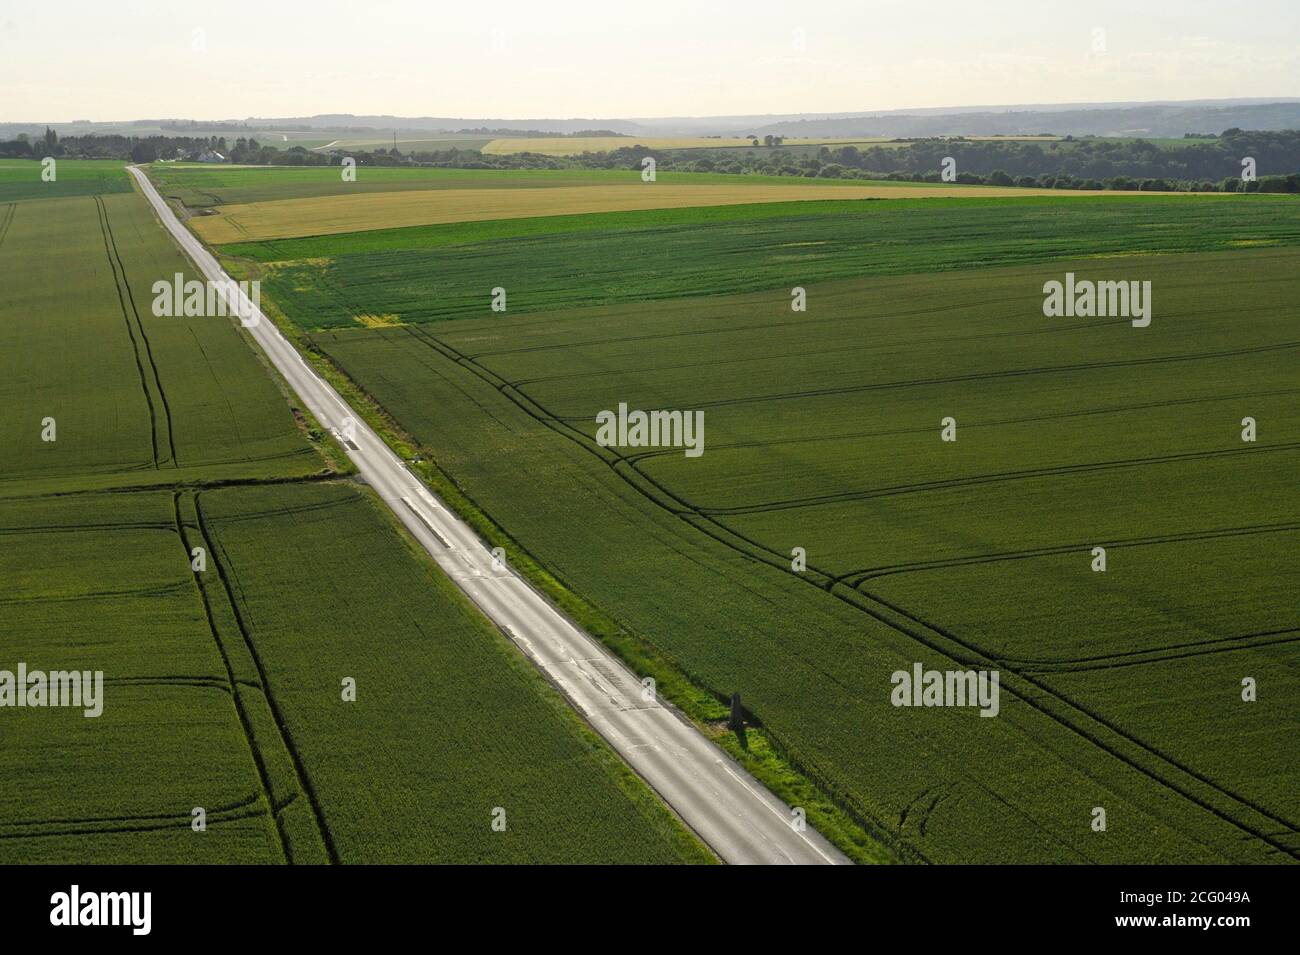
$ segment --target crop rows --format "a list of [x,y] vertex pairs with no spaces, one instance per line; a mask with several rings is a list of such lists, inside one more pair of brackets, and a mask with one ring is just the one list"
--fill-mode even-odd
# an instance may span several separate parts
[[[183,163],[151,166],[147,169],[162,193],[194,208],[376,192],[478,189],[527,189],[597,185],[641,184],[640,169],[572,169],[550,170],[510,169],[466,169],[419,167],[357,167],[355,181],[344,181],[339,166],[216,167]],[[843,185],[832,181],[773,176],[684,173],[665,172],[657,177],[657,182],[670,185],[737,186],[771,185],[796,186],[832,195]],[[881,182],[879,187],[903,189],[912,188],[912,183]]]
[[[1294,586],[1296,582],[1297,342],[1285,315],[1295,293],[1295,252],[1270,250],[1154,259],[1074,260],[1032,267],[809,284],[809,313],[792,315],[783,293],[749,294],[315,335],[315,343],[389,411],[489,515],[555,574],[723,699],[735,690],[805,772],[902,845],[933,861],[1279,860],[1300,852],[1294,769],[1285,767],[1286,726],[1296,723]],[[998,720],[944,710],[900,711],[888,705],[889,673],[916,660],[1002,669],[1007,700]],[[1044,319],[1040,285],[1068,269],[1150,278],[1157,291],[1156,320],[1145,330],[1123,321]],[[705,410],[706,454],[616,452],[593,442],[595,413],[618,405]],[[1233,243],[1255,210],[1224,205],[1219,223],[1179,231],[1184,207],[1165,203],[1142,214],[1198,244]],[[391,278],[349,290],[376,310],[402,312],[395,295],[416,295]],[[589,259],[578,235],[551,245],[554,260],[616,262],[617,239]],[[1088,811],[1099,803],[1123,823],[1123,838],[1097,840],[1087,827]],[[1259,672],[1274,690],[1269,705],[1243,706],[1239,678]],[[544,261],[524,277],[577,293],[579,279]],[[287,295],[286,311],[309,328],[321,319],[313,300]],[[1245,445],[1239,435],[1245,414],[1267,423],[1267,436]],[[650,284],[664,263],[649,256],[625,273]],[[753,281],[741,250],[717,276]],[[682,255],[673,274],[711,267],[705,251]],[[955,415],[961,438],[950,446],[938,439],[941,417]],[[1081,210],[1078,235],[1103,246],[1124,237],[1086,228]],[[1109,546],[1111,570],[1091,573],[1090,548]],[[807,548],[809,572],[790,573],[791,548]],[[924,264],[929,250],[906,244],[898,259]],[[848,224],[821,223],[827,242]],[[1250,228],[1267,233],[1278,219],[1258,219]],[[1083,659],[1124,665],[1079,669]],[[602,300],[599,272],[586,293]],[[1047,235],[1039,257],[1058,254]],[[928,229],[952,215],[937,209]]]
[[43,167],[33,161],[0,159],[0,203],[36,199],[65,198],[130,192],[132,188],[123,164],[115,161],[58,159],[53,169],[53,179],[42,177]]
[[[781,290],[783,296],[754,296],[754,308],[788,316],[790,289],[837,278],[912,274],[911,287],[923,288],[929,280],[914,273],[961,271],[1049,260],[1066,262],[1090,256],[1233,250],[1243,246],[1293,246],[1300,242],[1300,205],[1285,198],[1180,196],[1076,198],[1045,200],[901,200],[837,204],[831,211],[792,214],[787,203],[764,208],[784,213],[772,219],[753,214],[730,222],[715,210],[702,222],[685,215],[662,225],[571,231],[561,235],[529,234],[424,247],[422,230],[390,230],[379,251],[367,251],[366,233],[347,234],[357,251],[319,239],[298,248],[292,240],[267,243],[276,264],[264,279],[264,289],[306,329],[356,326],[360,315],[391,315],[406,323],[421,323],[488,315],[491,288],[505,288],[511,314],[655,300],[671,310],[673,299],[692,298],[682,324],[693,327],[729,321],[699,304],[698,296]],[[282,260],[314,248],[331,257]],[[467,223],[451,233],[474,237]],[[395,248],[405,234],[413,247]],[[1130,262],[1113,265],[1131,275]],[[815,310],[806,316],[815,325],[819,319]],[[245,243],[238,250],[258,254]]]
[[[504,637],[485,622],[371,496],[329,465],[304,413],[293,408],[228,317],[155,318],[150,284],[189,270],[138,194],[28,200],[0,206],[0,271],[14,277],[0,306],[0,442],[5,464],[0,483],[0,669],[103,671],[103,713],[87,718],[80,709],[6,707],[0,761],[0,862],[210,863],[708,861],[710,857],[663,806],[561,702]],[[506,830],[491,828],[497,807],[505,809]],[[344,680],[355,680],[356,701],[344,699]]]
[[191,227],[203,241],[214,244],[268,240],[471,221],[676,208],[795,202],[830,196],[847,200],[966,199],[1036,195],[1033,191],[999,187],[953,185],[846,183],[818,190],[795,184],[755,184],[740,176],[737,181],[713,185],[700,182],[569,186],[505,190],[499,188],[366,193],[222,205],[217,215],[191,219]]
[[[18,277],[0,304],[0,394],[7,412],[0,420],[0,443],[6,450],[6,467],[0,477],[0,493],[31,493],[33,488],[84,487],[89,480],[104,486],[172,481],[185,473],[269,477],[301,476],[320,469],[320,460],[303,439],[285,399],[226,319],[154,317],[152,282],[191,273],[185,260],[160,238],[147,205],[134,195],[17,202],[6,241],[0,247],[0,272]],[[42,419],[54,418],[56,441],[41,441]]]

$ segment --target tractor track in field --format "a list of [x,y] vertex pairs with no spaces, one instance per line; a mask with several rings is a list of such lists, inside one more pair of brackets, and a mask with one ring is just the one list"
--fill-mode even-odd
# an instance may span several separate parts
[[[191,574],[200,596],[211,637],[215,644],[226,672],[227,686],[248,749],[257,771],[261,797],[265,799],[284,861],[292,865],[293,860],[282,819],[275,809],[273,790],[264,757],[257,744],[255,734],[243,699],[237,688],[238,683],[229,653],[224,643],[212,609],[211,599],[202,579],[202,572],[192,570]],[[176,532],[180,538],[187,563],[192,559],[192,547],[180,509],[181,492],[176,490],[173,494],[173,509]],[[205,551],[215,559],[205,536],[204,541]]]
[[[857,343],[847,342],[773,354],[683,362],[659,365],[646,365],[638,370],[656,373],[752,364],[769,361],[892,350],[903,344],[898,339]],[[1074,332],[1101,327],[1128,326],[1129,319],[1120,318],[1028,329],[950,336],[908,339],[906,346],[959,344],[972,341],[1009,338],[1020,339]],[[519,379],[512,384],[520,386],[562,381],[588,381],[596,378],[617,376],[625,373],[618,369],[609,370],[572,372]],[[1268,306],[1249,307],[1231,307],[1201,310],[1196,313],[1197,318],[1220,316],[1243,318],[1252,313],[1273,314]],[[779,325],[755,326],[758,330],[773,327],[791,328],[791,322]],[[1164,317],[1168,321],[1192,316],[1172,314]],[[918,314],[937,314],[945,310],[932,308]],[[749,332],[749,328],[739,328],[736,332]],[[900,316],[874,316],[882,319]]]
[[152,686],[171,687],[189,687],[205,689],[213,689],[233,696],[227,681],[223,678],[213,677],[127,677],[105,678],[104,686],[117,686],[125,688]]
[[957,566],[1027,559],[1088,551],[1094,546],[1113,548],[1156,545],[1239,536],[1288,532],[1300,530],[1300,521],[1191,531],[1182,533],[1057,545],[1021,550],[939,559],[848,571],[831,577],[832,583],[841,583],[854,588],[868,580],[903,573],[918,572]]
[[[1124,752],[1121,744],[1106,740],[1097,729],[1084,724],[1080,716],[1118,738],[1147,758],[1155,759],[1235,805],[1248,810],[1295,834],[1297,826],[1173,759],[1154,746],[1131,735],[1039,680],[1007,667],[1008,672],[1033,689],[1029,690],[1004,680],[1003,685],[1010,693],[1062,728],[1078,736],[1121,763],[1228,824],[1292,858],[1300,858],[1300,849],[1292,848],[1260,824],[1243,820],[1190,788],[1188,784],[1146,764],[1141,755]],[[815,572],[828,581],[824,585],[802,574],[798,577],[901,634],[952,660],[969,665],[997,669],[996,660],[981,648],[866,591],[835,586],[832,576],[823,571]],[[421,328],[416,336],[437,353],[471,371],[547,429],[563,435],[607,465],[612,472],[663,509],[665,498],[687,509],[690,505],[654,479],[637,472],[638,477],[655,488],[656,495],[616,467],[617,461],[598,453],[590,437],[565,422],[511,383]],[[710,537],[750,559],[787,572],[789,558],[716,522],[711,516],[687,512],[675,514]],[[1191,356],[1094,363],[1074,367],[1109,367],[1263,352],[1299,346],[1299,342]],[[947,380],[970,380],[970,376],[962,376]],[[1003,377],[998,374],[977,377]],[[748,546],[737,545],[737,538]]]
[[[801,329],[822,326],[845,327],[844,316],[821,318],[809,317],[809,313],[800,313],[798,318],[772,322],[575,340],[488,350],[465,355],[476,363],[484,358],[601,345],[663,340],[794,327]],[[983,333],[906,340],[908,344],[928,344],[1065,332],[1115,324],[1117,320],[1108,319],[1101,321],[1080,322],[1043,329]],[[937,302],[915,308],[874,311],[859,318],[850,318],[850,327],[853,322],[872,322],[957,311],[975,308],[969,301]],[[1042,295],[1035,289],[1034,293],[981,297],[978,308],[1017,303],[1030,304],[1036,309],[1041,305]],[[937,279],[975,279],[973,273],[957,272],[926,273],[916,286],[929,290]],[[1241,314],[1234,305],[1198,314]],[[1290,278],[1277,278],[1278,282],[1295,282]],[[616,303],[615,307],[638,303]],[[830,282],[854,281],[842,278]],[[752,298],[754,293],[738,293]],[[906,291],[908,282],[898,291]],[[783,291],[778,287],[768,291]],[[1255,311],[1268,311],[1262,307]]]
[[[860,353],[887,350],[898,347],[899,341],[843,342],[803,350],[764,355],[749,355],[744,357],[695,361],[651,366],[647,364],[642,370],[655,373],[741,365],[780,360]],[[1039,329],[908,340],[907,345],[960,343],[973,340],[1013,337],[1017,339],[1042,335],[1053,335],[1092,327],[1127,324],[1128,319],[1109,319],[1105,321],[1073,325],[1063,325]],[[563,381],[586,381],[596,378],[623,375],[623,370],[608,370],[576,372],[525,378],[512,382],[517,386]],[[736,330],[747,333],[751,330],[746,328]],[[1241,310],[1234,310],[1232,314],[1240,314]],[[787,323],[778,327],[792,327]]]
[[187,585],[178,583],[135,588],[122,590],[60,594],[25,595],[0,597],[0,606],[45,603],[63,603],[102,600],[120,600],[128,598],[157,597],[175,596],[187,590]]
[[0,213],[0,247],[2,247],[10,227],[15,216],[17,203],[11,202],[6,205]]
[[[49,837],[56,837],[136,833],[162,831],[180,828],[190,829],[192,820],[187,816],[182,822],[143,822],[133,825],[98,826],[93,825],[15,833],[0,834],[0,841]],[[258,818],[265,815],[265,810],[259,807],[255,810],[224,814],[217,818],[208,815],[207,821],[212,824]]]
[[[629,694],[636,685],[636,675],[518,574],[493,566],[493,554],[471,526],[447,508],[339,394],[265,313],[258,310],[261,321],[249,327],[251,339],[318,422],[338,435],[355,425],[356,436],[342,441],[359,474],[441,570],[563,694],[567,702],[660,794],[724,861],[734,863],[785,864],[844,864],[850,861],[811,826],[791,826],[791,808],[756,781],[695,726],[656,699],[639,706],[619,688],[593,677],[587,666],[617,677]],[[202,274],[224,284],[230,275],[192,233],[186,231],[141,169],[129,165],[128,170],[150,201],[162,224]],[[241,566],[221,564],[227,587],[238,583]],[[438,538],[453,543],[457,553],[450,556]],[[201,521],[204,499],[199,491]]]
[[[806,313],[799,313],[799,318],[765,323],[589,339],[489,350],[465,356],[478,363],[483,358],[603,345],[670,340],[722,334],[743,334],[773,329],[793,328],[804,329],[821,326],[844,327],[844,317],[808,318]],[[1111,318],[1104,321],[1078,323],[1028,331],[985,333],[957,336],[942,336],[926,339],[909,339],[908,344],[927,344],[1037,334],[1050,334],[1115,323]],[[968,302],[893,311],[876,312],[855,320],[873,322],[973,308]],[[1036,305],[1041,302],[1041,295],[1028,296],[1016,295],[981,300],[980,307],[1031,301]]]
[[[65,836],[109,834],[154,831],[191,827],[193,817],[187,812],[183,814],[154,813],[131,816],[106,816],[81,819],[29,819],[9,821],[0,824],[0,829],[23,826],[27,831],[0,831],[0,840]],[[266,814],[261,807],[251,808],[261,799],[255,794],[234,803],[207,810],[207,821],[217,823],[257,817]]]
[[109,263],[121,312],[133,350],[140,384],[149,411],[153,468],[159,469],[157,412],[155,408],[153,398],[147,382],[138,342],[128,314],[126,302],[118,280],[116,267],[110,247],[107,229],[104,218],[105,212],[98,196],[94,196],[94,201],[101,231],[106,257]]
[[[1006,669],[1045,695],[1083,714],[1094,722],[1216,792],[1252,810],[1261,816],[1283,827],[1292,835],[1300,832],[1300,823],[1289,820],[1216,782],[1156,747],[1126,732],[1105,717],[1031,675],[1012,668]],[[1300,858],[1300,848],[1288,846],[1276,838],[1276,834],[1234,817],[1181,785],[1166,781],[1155,771],[1139,762],[1129,760],[1096,735],[1082,729],[1074,728],[1102,749],[1124,760],[1149,778],[1162,783],[1223,820],[1247,832],[1293,858]],[[979,662],[998,662],[976,645],[958,636],[945,628],[878,596],[857,591],[870,601],[978,656]],[[1038,701],[1023,693],[1012,690],[1014,694],[1042,712],[1047,712]]]
[[[1266,391],[1192,397],[1100,407],[1083,411],[1058,412],[998,419],[963,424],[964,431],[1056,420],[1091,417],[1163,408],[1237,400],[1274,397],[1285,395],[1300,394],[1300,388],[1285,388]],[[856,439],[917,434],[933,434],[935,429],[931,424],[919,427],[914,427],[831,433],[824,435],[769,439],[758,439],[725,443],[710,442],[710,450],[764,449]],[[680,456],[681,448],[655,448],[622,455],[622,460],[630,465],[665,456]]]
[[[191,821],[188,819],[182,822],[141,823],[136,825],[102,826],[90,826],[16,833],[8,833],[0,834],[0,841],[49,837],[58,837],[136,833],[162,831],[180,828],[189,829]],[[241,813],[225,815],[216,819],[208,817],[208,822],[212,824],[237,821],[265,816],[265,810],[259,809]]]
[[[171,530],[171,524],[157,521],[128,521],[126,522],[54,524],[44,525],[26,525],[11,527],[0,527],[0,535],[11,534],[73,532],[104,530]],[[162,487],[154,490],[166,491],[170,488]],[[15,500],[29,500],[26,498],[16,498]]]
[[266,518],[272,518],[288,515],[301,514],[347,508],[355,505],[355,501],[344,498],[339,499],[284,506],[255,511],[243,511],[239,515],[225,519],[226,523],[256,522]]
[[[163,411],[167,429],[167,441],[172,467],[179,467],[179,462],[174,442],[174,429],[169,403],[161,381],[157,364],[152,351],[152,347],[139,312],[114,235],[108,210],[101,197],[96,195],[95,199],[101,211],[103,226],[108,244],[112,251],[112,259],[116,260],[115,280],[120,273],[120,288],[124,290],[142,340]],[[119,302],[122,294],[119,290]]]
[[[255,668],[262,692],[284,748],[293,766],[298,790],[308,799],[317,830],[324,845],[329,862],[336,865],[339,861],[338,851],[331,832],[326,823],[318,795],[307,772],[282,712],[276,701],[264,664],[253,640],[231,583],[226,563],[230,560],[211,532],[200,502],[201,491],[194,491],[192,500],[200,538],[203,540],[208,558],[215,567],[230,609]],[[277,809],[272,802],[273,812]]]
[[[704,409],[837,395],[901,389],[922,386],[964,383],[1085,371],[1107,368],[1120,368],[1188,362],[1266,353],[1300,348],[1300,340],[1237,349],[1176,355],[1156,356],[1147,358],[1089,362],[972,373],[968,374],[873,383],[716,399],[692,404],[694,409]],[[549,417],[565,423],[590,420],[584,417],[561,416],[548,412]],[[464,361],[482,368],[472,359],[462,356]],[[502,381],[506,381],[494,372],[488,372]]]
[[[1162,662],[1168,660],[1192,658],[1299,642],[1300,626],[1226,637],[1218,637],[1196,642],[1122,652],[1094,657],[1060,661],[1030,660],[1002,657],[999,662],[1008,662],[1024,673],[1048,676],[1100,670]],[[1172,652],[1184,649],[1188,651],[1184,653]]]
[[[276,477],[195,478],[171,483],[131,484],[103,487],[72,487],[65,490],[44,491],[0,496],[0,505],[14,503],[100,495],[164,493],[175,490],[216,490],[225,488],[324,483],[350,480],[349,474],[332,471],[321,471],[317,473]],[[309,448],[246,459],[256,462],[300,457],[316,453]],[[170,524],[154,522],[136,522],[163,529],[170,528]],[[129,524],[84,525],[87,528],[133,526]],[[8,532],[21,532],[23,528],[0,528],[0,534]],[[110,471],[105,473],[111,476],[128,472]],[[74,525],[50,525],[51,529]]]
[[729,507],[710,507],[691,504],[687,509],[689,513],[723,517],[747,515],[916,493],[975,487],[1048,477],[1122,469],[1240,455],[1300,449],[1300,441],[1258,447],[1222,448],[1130,459],[1062,465],[915,483],[875,489],[870,489]]

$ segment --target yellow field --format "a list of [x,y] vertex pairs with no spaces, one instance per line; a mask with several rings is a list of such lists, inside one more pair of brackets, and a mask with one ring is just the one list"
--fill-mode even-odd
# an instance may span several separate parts
[[888,185],[869,184],[781,185],[708,184],[692,185],[641,182],[628,184],[538,188],[427,190],[302,198],[221,206],[217,215],[192,217],[190,224],[198,235],[211,244],[338,233],[451,222],[671,208],[806,200],[1061,195],[1061,191],[1014,188],[896,183]]

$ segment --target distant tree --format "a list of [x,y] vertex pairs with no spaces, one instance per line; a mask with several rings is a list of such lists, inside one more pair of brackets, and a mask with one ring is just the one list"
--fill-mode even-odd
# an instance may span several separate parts
[[133,161],[137,163],[147,163],[155,161],[158,157],[157,150],[153,143],[146,140],[141,140],[131,149],[130,156]]
[[60,144],[56,133],[51,127],[46,127],[43,137],[33,150],[34,155],[42,157],[63,155],[65,151]]
[[1296,188],[1294,177],[1276,176],[1265,176],[1258,179],[1258,193],[1283,193],[1294,192]]

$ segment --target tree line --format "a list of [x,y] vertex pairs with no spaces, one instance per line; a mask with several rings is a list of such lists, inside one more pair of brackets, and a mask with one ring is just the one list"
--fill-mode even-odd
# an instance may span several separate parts
[[[657,156],[658,169],[854,179],[889,179],[940,183],[946,158],[955,162],[956,182],[1029,187],[1171,191],[1297,191],[1296,173],[1300,170],[1300,130],[1251,132],[1231,128],[1205,142],[1194,140],[1164,145],[1140,139],[1087,138],[1052,141],[983,141],[960,138],[937,138],[862,147],[851,145],[819,147],[814,154],[806,149],[776,147],[732,157],[716,153],[695,155],[680,151]],[[1243,159],[1254,159],[1256,181],[1242,182]]]
[[[42,159],[46,157],[127,160],[142,163],[164,160],[196,160],[205,155],[219,154],[224,162],[247,164],[307,165],[338,165],[340,157],[311,151],[301,146],[281,150],[258,142],[256,138],[242,136],[228,140],[225,136],[175,136],[153,135],[141,137],[112,134],[96,134],[59,138],[54,130],[47,127],[44,136],[34,139],[22,134],[12,141],[0,141],[0,158],[19,158]],[[369,163],[400,163],[392,157],[359,152],[352,155],[366,158]]]
[[[1166,146],[1141,139],[1069,138],[1057,141],[983,141],[958,138],[929,139],[868,146],[787,146],[775,137],[764,147],[654,150],[630,140],[627,147],[566,157],[526,152],[489,156],[472,149],[420,150],[403,154],[398,148],[323,152],[296,146],[281,150],[253,138],[95,135],[60,138],[48,127],[43,137],[0,142],[0,157],[41,159],[45,156],[126,159],[139,162],[196,158],[218,152],[224,161],[243,164],[328,166],[340,164],[346,154],[361,166],[416,166],[477,169],[572,169],[576,168],[641,169],[644,157],[653,156],[659,170],[848,179],[881,179],[939,183],[946,158],[954,160],[957,183],[1042,188],[1090,190],[1300,192],[1300,131],[1246,131],[1235,129]],[[1254,160],[1255,180],[1242,180],[1243,161]]]

